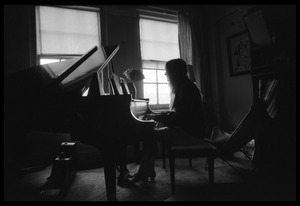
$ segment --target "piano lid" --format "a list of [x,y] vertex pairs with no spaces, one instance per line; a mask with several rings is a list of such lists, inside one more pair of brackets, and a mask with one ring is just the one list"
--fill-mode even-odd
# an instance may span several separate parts
[[[9,93],[13,92],[14,95],[19,96],[35,96],[44,93],[55,91],[57,91],[57,89],[70,90],[68,87],[74,87],[74,85],[78,85],[79,82],[84,83],[88,80],[87,78],[93,71],[98,69],[105,60],[104,53],[98,52],[98,47],[94,46],[90,50],[80,57],[64,61],[40,65],[34,66],[16,73],[9,77],[8,80]],[[85,82],[80,81],[85,78]]]
[[[62,89],[67,90],[73,90],[78,87],[82,89],[85,85],[89,83],[92,77],[92,74],[95,72],[99,73],[103,70],[114,56],[119,49],[119,45],[115,46],[109,46],[113,49],[108,56],[106,52],[105,47],[101,47],[99,50],[96,46],[94,47],[81,57],[71,66],[66,69],[62,74],[58,76],[56,80],[60,85]],[[53,69],[52,67],[51,71],[58,71],[57,68]],[[58,66],[57,64],[52,66]]]
[[40,65],[28,68],[15,73],[6,79],[5,84],[5,93],[11,96],[28,97],[32,97],[48,91],[57,91],[56,89],[67,91],[75,91],[82,92],[82,90],[86,85],[90,83],[93,73],[102,71],[119,49],[119,45],[114,46],[110,46],[110,51],[108,56],[104,46],[99,49],[96,45],[83,55],[81,57],[59,62]]

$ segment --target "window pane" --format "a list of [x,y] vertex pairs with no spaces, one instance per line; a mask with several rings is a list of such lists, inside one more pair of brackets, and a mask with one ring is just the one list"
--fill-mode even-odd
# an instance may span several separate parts
[[149,98],[150,100],[149,99],[149,104],[157,104],[157,85],[155,84],[144,84],[144,98]]
[[96,45],[99,46],[99,33],[98,12],[87,11],[54,7],[40,6],[39,8],[40,20],[40,50],[42,54],[82,54],[91,48]]
[[165,70],[159,70],[157,71],[158,75],[158,83],[168,83],[167,78],[165,74]]
[[155,83],[157,81],[156,76],[156,70],[153,70],[143,69],[143,73],[145,77],[145,79],[143,81],[146,83]]
[[59,62],[59,59],[40,59],[40,65],[52,63],[57,62]]
[[168,84],[158,84],[158,104],[169,104],[170,102],[170,89]]

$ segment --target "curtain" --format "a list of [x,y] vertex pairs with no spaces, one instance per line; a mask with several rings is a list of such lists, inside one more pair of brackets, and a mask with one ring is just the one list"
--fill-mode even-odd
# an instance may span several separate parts
[[196,82],[196,84],[200,91],[202,96],[204,108],[207,118],[211,119],[213,115],[212,112],[212,98],[211,81],[209,68],[208,39],[207,26],[207,22],[205,16],[189,14],[182,12],[178,12],[178,29],[179,43],[180,55],[182,59],[186,61],[186,63],[192,65]]
[[[192,54],[192,42],[191,35],[192,37],[191,31],[191,27],[189,18],[186,14],[179,12],[178,13],[178,35],[180,55],[182,59],[186,61],[186,63],[192,65],[192,59],[193,61]],[[198,81],[196,80],[197,84],[199,81],[198,79]]]

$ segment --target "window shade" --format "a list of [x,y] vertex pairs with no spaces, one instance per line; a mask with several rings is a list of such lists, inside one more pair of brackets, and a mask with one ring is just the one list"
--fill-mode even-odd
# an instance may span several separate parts
[[100,26],[98,22],[98,12],[79,10],[62,8],[54,7],[40,6],[39,8],[40,44],[40,54],[82,54],[84,53],[94,46],[99,46],[100,38],[99,39],[100,33]]
[[159,21],[155,21],[146,19],[140,19],[140,28],[141,50],[141,54],[143,59],[151,60],[166,61],[175,58],[179,58],[178,39],[178,28],[176,23],[172,23]]

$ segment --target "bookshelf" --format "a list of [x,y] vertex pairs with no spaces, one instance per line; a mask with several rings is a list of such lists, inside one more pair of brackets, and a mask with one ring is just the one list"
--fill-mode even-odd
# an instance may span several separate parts
[[[279,45],[267,45],[268,48],[253,48],[251,52],[252,54],[252,70],[251,72],[253,88],[253,103],[259,102],[263,104],[265,110],[269,117],[264,124],[255,140],[255,152],[253,160],[260,167],[268,173],[279,167],[284,170],[286,162],[290,161],[292,157],[288,155],[294,153],[290,151],[295,151],[293,143],[295,140],[294,126],[296,105],[294,107],[296,94],[295,85],[295,76],[293,72],[296,69],[292,62],[294,57],[289,55],[290,53],[281,48],[275,48]],[[273,52],[267,52],[271,50]]]
[[273,119],[276,117],[278,105],[278,100],[280,89],[280,77],[278,69],[279,69],[279,65],[268,65],[264,66],[261,66],[257,68],[253,68],[252,70],[252,74],[253,96],[253,101],[254,103],[258,101],[259,101],[263,102],[270,117]]
[[[261,104],[265,112],[261,112],[264,117],[266,116],[261,124],[260,128],[255,137],[255,150],[253,160],[255,166],[265,179],[272,181],[275,179],[282,182],[285,186],[290,185],[295,181],[296,155],[296,45],[296,22],[295,7],[290,6],[286,7],[263,7],[259,9],[263,12],[254,13],[259,10],[252,10],[249,14],[245,16],[245,20],[249,33],[252,34],[251,39],[251,72],[253,91],[253,104]],[[264,31],[262,36],[261,24],[256,23],[264,20]],[[253,17],[257,18],[253,22]]]

